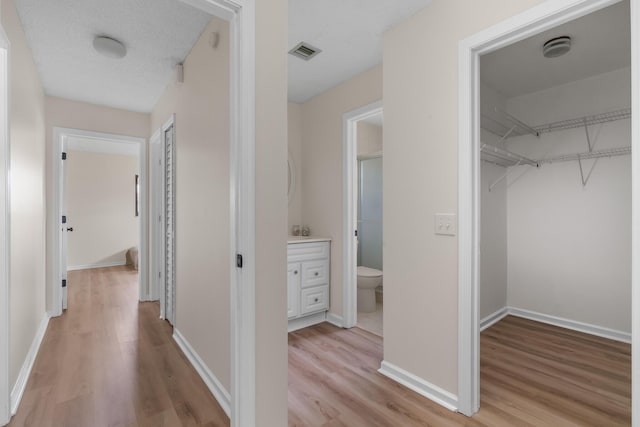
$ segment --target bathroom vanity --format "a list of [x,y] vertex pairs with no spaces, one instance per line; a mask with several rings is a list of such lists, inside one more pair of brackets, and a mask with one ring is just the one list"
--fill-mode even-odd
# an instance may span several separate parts
[[290,331],[306,327],[324,321],[326,317],[326,313],[329,308],[330,294],[330,239],[310,237],[292,236],[288,241],[287,307]]

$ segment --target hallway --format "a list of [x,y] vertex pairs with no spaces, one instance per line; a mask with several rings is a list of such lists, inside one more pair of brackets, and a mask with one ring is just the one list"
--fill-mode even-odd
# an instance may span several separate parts
[[153,302],[137,303],[137,272],[127,266],[69,271],[69,309],[60,317],[51,319],[18,411],[8,426],[66,427],[107,426],[176,426],[228,426],[230,421],[171,337],[172,329],[168,323],[159,319],[159,305]]

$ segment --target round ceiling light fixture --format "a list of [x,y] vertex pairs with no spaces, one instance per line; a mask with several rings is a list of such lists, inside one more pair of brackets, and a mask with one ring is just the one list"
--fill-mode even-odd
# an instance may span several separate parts
[[572,45],[572,41],[571,37],[567,36],[562,36],[551,39],[544,43],[543,48],[542,48],[544,57],[549,58],[555,58],[564,55],[570,51]]
[[123,58],[127,52],[126,48],[123,43],[117,40],[110,37],[104,36],[96,36],[93,41],[93,46],[96,51],[106,57],[118,59]]

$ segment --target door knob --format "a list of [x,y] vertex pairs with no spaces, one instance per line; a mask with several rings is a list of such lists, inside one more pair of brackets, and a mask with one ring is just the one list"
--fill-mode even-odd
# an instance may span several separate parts
[[67,227],[67,228],[66,230],[70,232],[73,232],[74,231],[73,227]]

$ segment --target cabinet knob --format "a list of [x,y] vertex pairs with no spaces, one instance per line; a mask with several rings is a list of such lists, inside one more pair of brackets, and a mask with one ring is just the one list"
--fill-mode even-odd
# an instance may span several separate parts
[[297,275],[298,273],[298,272],[296,269],[294,272],[294,275]]
[[315,272],[314,275],[317,276],[320,274],[317,272]]
[[314,298],[316,299],[313,301],[317,303],[319,300],[318,298]]

